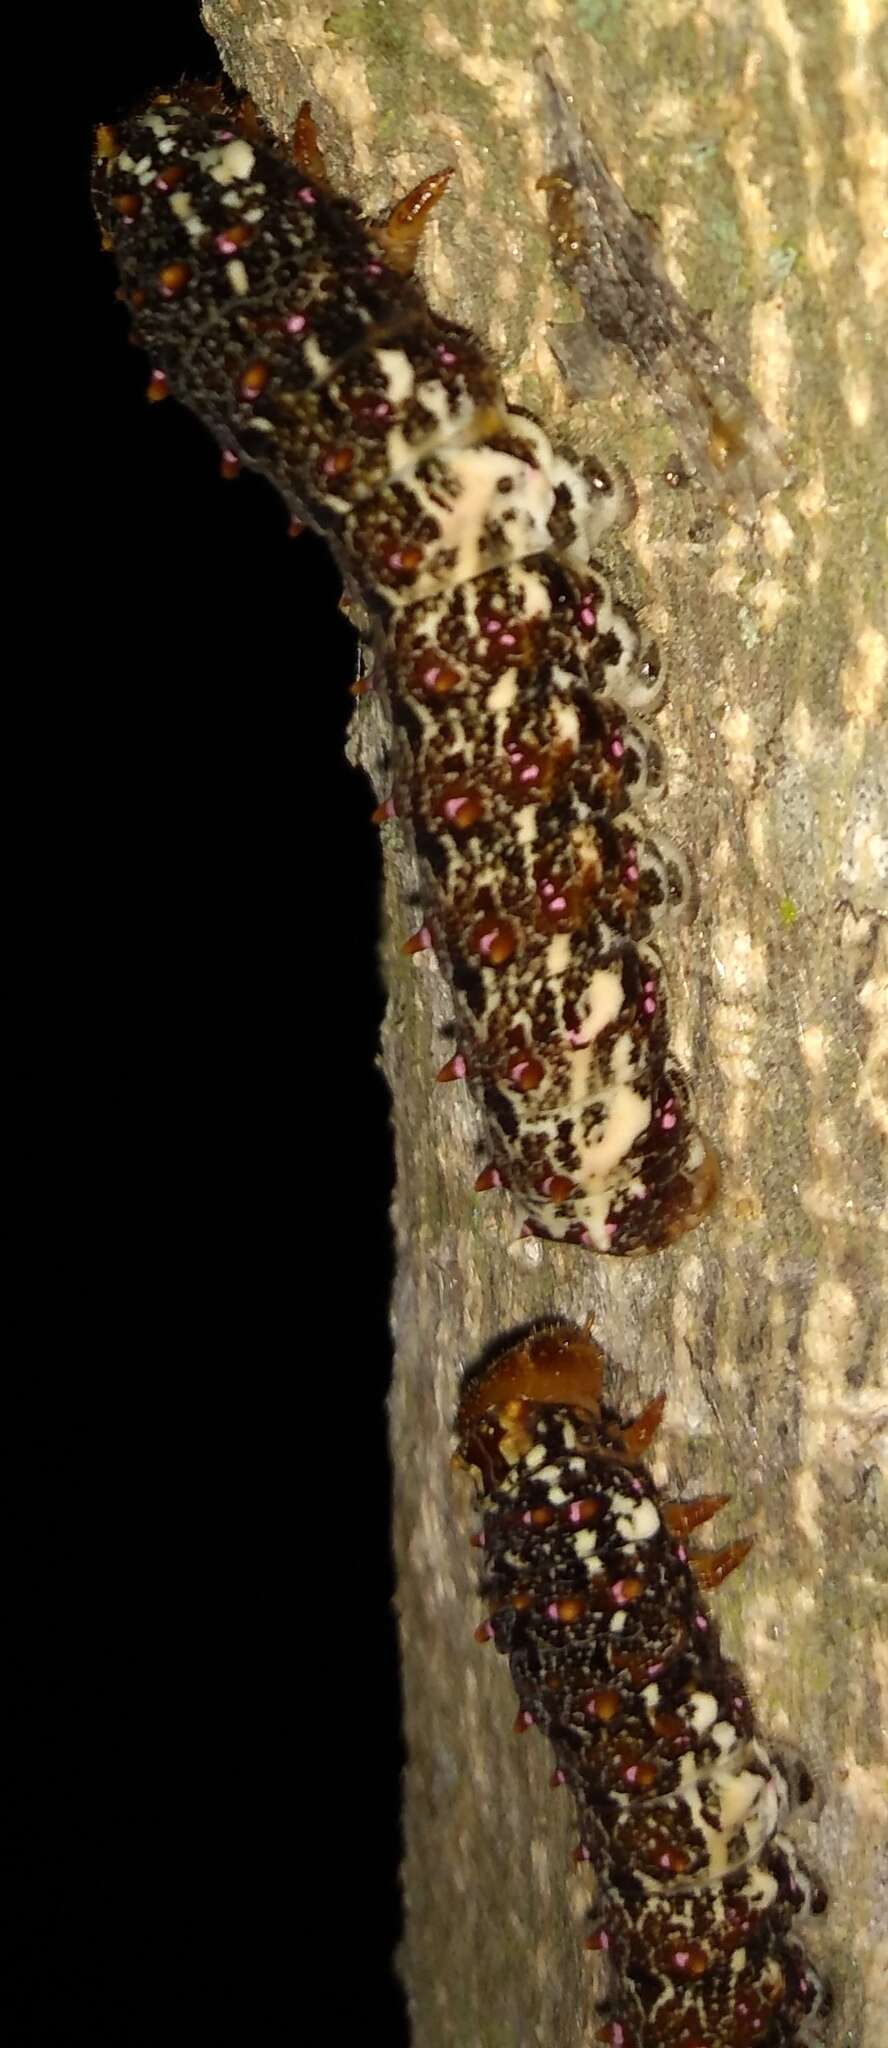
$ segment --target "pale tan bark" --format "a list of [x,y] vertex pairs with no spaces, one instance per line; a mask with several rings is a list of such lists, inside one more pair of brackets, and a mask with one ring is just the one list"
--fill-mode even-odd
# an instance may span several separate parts
[[[388,1010],[384,1044],[398,1140],[397,1374],[391,1405],[409,1770],[404,1967],[417,2048],[570,2048],[593,2037],[592,1977],[570,1915],[580,1881],[566,1875],[574,1829],[565,1795],[549,1794],[543,1744],[509,1736],[514,1711],[506,1668],[471,1642],[478,1609],[466,1540],[469,1504],[447,1469],[458,1373],[495,1335],[546,1311],[589,1315],[615,1364],[612,1394],[626,1412],[665,1385],[670,1401],[655,1469],[670,1484],[733,1492],[718,1537],[753,1530],[754,1555],[717,1600],[726,1641],[743,1663],[768,1732],[797,1742],[818,1776],[822,1806],[796,1837],[832,1885],[831,1911],[807,1943],[835,1983],[834,2048],[878,2048],[888,1996],[884,1723],[886,1719],[885,1236],[886,877],[884,532],[878,501],[887,430],[876,365],[885,346],[886,248],[880,195],[888,150],[876,65],[881,0],[757,0],[757,4],[448,0],[447,10],[414,1],[208,0],[204,14],[229,70],[282,131],[308,92],[333,172],[369,209],[379,209],[428,169],[453,161],[458,172],[424,246],[423,269],[432,302],[480,330],[504,365],[509,390],[583,447],[625,459],[639,485],[639,514],[614,557],[624,594],[642,600],[669,658],[669,698],[657,722],[669,773],[663,820],[696,864],[702,904],[694,926],[665,947],[677,1041],[726,1171],[716,1218],[673,1251],[633,1265],[516,1240],[519,1218],[503,1197],[473,1198],[479,1126],[462,1090],[431,1088],[449,1002],[433,961],[400,958],[415,871],[397,826],[386,827]],[[697,309],[709,306],[729,358],[790,444],[796,478],[746,531],[662,480],[675,442],[628,362],[616,361],[601,404],[572,404],[545,341],[546,323],[573,310],[553,274],[535,181],[544,171],[530,54],[545,42],[633,206],[656,217],[670,276]],[[355,715],[355,754],[373,773],[385,735],[372,698]]]

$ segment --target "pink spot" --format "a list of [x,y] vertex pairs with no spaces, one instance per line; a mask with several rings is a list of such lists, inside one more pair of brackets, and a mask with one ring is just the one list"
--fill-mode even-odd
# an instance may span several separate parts
[[519,778],[519,782],[523,784],[529,784],[534,782],[539,776],[540,770],[538,764],[530,764],[521,771]]
[[623,756],[625,749],[623,741],[616,735],[611,741],[610,750],[613,757],[618,760]]
[[556,1600],[549,1604],[545,1610],[547,1617],[556,1621],[559,1619],[558,1604]]
[[486,1640],[492,1639],[494,1633],[494,1629],[491,1622],[487,1621],[482,1624],[478,1633]]
[[662,1672],[665,1667],[664,1660],[651,1663],[647,1666],[648,1676],[652,1678],[657,1676]]
[[534,1725],[535,1717],[529,1710],[522,1710],[520,1717],[522,1723],[525,1728]]
[[458,360],[457,355],[443,344],[437,348],[437,353],[441,362],[446,366],[450,367],[456,364]]
[[610,1589],[612,1598],[619,1605],[625,1605],[628,1597],[625,1590],[627,1581],[624,1579],[620,1579],[613,1584]]
[[465,801],[464,795],[446,799],[443,807],[444,815],[448,822],[453,822],[459,815]]
[[688,1558],[688,1553],[685,1547],[681,1544],[677,1546],[677,1556],[681,1562],[686,1563]]
[[709,1626],[708,1620],[704,1615],[697,1614],[694,1618],[696,1627],[703,1632],[707,1631]]
[[597,611],[594,605],[587,600],[581,606],[579,613],[580,622],[589,630],[594,630],[597,624]]
[[672,1111],[667,1111],[662,1114],[660,1121],[662,1129],[669,1130],[673,1128],[677,1122],[676,1114]]
[[576,1028],[568,1031],[566,1035],[568,1042],[573,1049],[578,1049],[583,1047],[590,1042],[585,1033],[585,1027],[581,1025]]
[[676,1967],[682,1969],[687,1966],[689,1959],[689,1952],[681,1951],[675,1951],[673,1959]]
[[285,331],[295,335],[302,334],[308,325],[307,317],[302,313],[293,313],[287,317],[285,324]]
[[493,616],[482,624],[481,630],[489,636],[493,636],[497,634],[502,630],[501,622]]
[[631,1481],[631,1490],[637,1494],[641,1494],[643,1490],[642,1482],[637,1478],[633,1478]]
[[216,140],[226,142],[234,139],[234,131],[225,128],[216,130]]
[[216,237],[216,246],[220,253],[227,255],[233,255],[239,246],[237,240],[233,239],[229,233],[223,232]]
[[633,1764],[626,1769],[623,1774],[625,1782],[632,1784],[635,1783],[638,1773],[637,1766]]
[[578,1861],[591,1861],[591,1852],[584,1843],[580,1843],[575,1852],[575,1859]]
[[383,400],[378,403],[374,409],[374,417],[381,418],[387,417],[392,409],[388,401]]
[[634,861],[628,861],[625,870],[626,879],[631,882],[637,881],[639,877],[639,869]]
[[467,1071],[467,1066],[465,1058],[462,1054],[456,1054],[449,1064],[450,1076],[454,1079],[461,1079],[466,1077]]
[[602,1929],[598,1936],[598,1944],[600,1951],[605,1952],[609,1951],[610,1947],[610,1941],[609,1936],[606,1930]]
[[558,1767],[553,1773],[551,1782],[553,1787],[562,1785],[566,1783],[566,1774]]
[[656,1012],[657,1006],[656,999],[652,996],[646,996],[642,1005],[644,1012],[648,1015],[652,1015]]
[[557,913],[566,908],[566,899],[562,893],[556,894],[555,884],[549,879],[540,884],[540,893],[548,910]]
[[667,1869],[671,1869],[671,1859],[670,1855],[667,1851],[658,1860],[662,1868]]
[[306,186],[297,190],[297,195],[307,206],[314,206],[317,202],[317,196],[310,186]]
[[516,636],[509,632],[502,632],[500,645],[510,647],[516,645]]
[[580,1237],[579,1242],[582,1247],[590,1249],[594,1248],[593,1244],[593,1240],[588,1230],[584,1229]]
[[647,1198],[649,1191],[645,1186],[641,1186],[635,1191],[634,1198],[637,1201],[641,1201]]
[[441,672],[440,665],[434,665],[425,670],[423,678],[424,683],[430,687],[434,687]]
[[403,557],[400,550],[395,550],[387,557],[388,565],[393,569],[399,569],[403,564]]
[[618,1227],[616,1222],[608,1221],[604,1226],[606,1234],[611,1237],[615,1235]]
[[[579,1503],[574,1502],[569,1506],[567,1517],[568,1521],[575,1524],[581,1522],[581,1507]],[[529,1514],[525,1519],[530,1520]]]
[[376,260],[367,261],[365,268],[366,275],[375,278],[382,275],[383,266]]

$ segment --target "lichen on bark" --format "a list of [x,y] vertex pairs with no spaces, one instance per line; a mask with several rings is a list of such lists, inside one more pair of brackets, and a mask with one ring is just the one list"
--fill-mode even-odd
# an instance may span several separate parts
[[[831,2048],[877,2048],[888,1994],[886,1726],[886,1202],[888,943],[885,549],[879,488],[886,430],[883,376],[888,272],[883,191],[888,143],[875,59],[882,0],[804,8],[799,0],[653,0],[449,2],[446,10],[408,0],[208,0],[203,13],[229,71],[282,133],[308,93],[333,173],[372,212],[428,170],[453,161],[457,173],[424,243],[422,270],[433,303],[479,330],[502,362],[508,390],[578,447],[626,462],[639,488],[638,516],[612,555],[619,587],[644,610],[668,655],[670,686],[657,725],[669,774],[662,821],[697,866],[701,910],[666,952],[677,1046],[726,1169],[715,1219],[672,1251],[631,1265],[522,1241],[505,1198],[471,1196],[480,1131],[470,1102],[429,1082],[446,1053],[447,997],[432,961],[400,958],[414,870],[397,826],[385,827],[390,1005],[383,1041],[398,1145],[397,1365],[391,1411],[409,1772],[403,1965],[417,2048],[567,2048],[593,2037],[593,1969],[583,1960],[573,1915],[585,1880],[569,1876],[570,1812],[549,1792],[542,1744],[512,1741],[508,1674],[471,1641],[478,1610],[466,1539],[471,1513],[447,1466],[459,1371],[498,1333],[546,1312],[588,1317],[615,1364],[613,1399],[627,1412],[664,1385],[670,1397],[655,1472],[672,1486],[732,1492],[720,1540],[751,1529],[757,1549],[717,1602],[726,1640],[744,1664],[766,1731],[800,1746],[821,1786],[817,1815],[799,1820],[796,1839],[831,1882],[831,1912],[810,1934],[809,1949],[836,1985]],[[537,181],[545,171],[532,55],[544,42],[632,207],[656,222],[665,272],[698,312],[713,307],[712,331],[790,448],[794,481],[763,501],[756,525],[736,526],[698,492],[668,487],[675,442],[651,391],[615,356],[598,403],[576,403],[564,384],[546,334],[578,310],[553,273]],[[378,706],[364,699],[356,716],[355,755],[377,774],[385,738]]]

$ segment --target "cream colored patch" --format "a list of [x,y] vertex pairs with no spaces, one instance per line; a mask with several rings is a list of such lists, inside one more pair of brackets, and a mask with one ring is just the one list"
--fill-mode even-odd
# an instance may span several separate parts
[[753,309],[751,323],[751,386],[770,422],[785,430],[795,359],[792,342],[784,309],[780,302],[775,299],[757,304]]
[[[623,1005],[623,988],[621,974],[612,970],[596,969],[577,1004],[581,1022],[580,1046],[590,1046],[604,1029],[618,1017]],[[564,966],[557,971],[564,973]]]
[[722,717],[720,729],[728,751],[726,763],[728,774],[737,787],[747,792],[751,789],[756,767],[757,734],[750,713],[740,705],[728,705]]
[[462,47],[458,39],[436,13],[431,9],[425,9],[423,15],[423,23],[422,27],[423,37],[429,48],[439,54],[458,59],[461,55]]
[[198,158],[215,182],[225,186],[237,181],[244,181],[251,176],[255,163],[255,154],[249,143],[242,138],[236,138],[217,150]]
[[884,634],[868,624],[858,635],[853,654],[843,666],[841,677],[843,705],[850,716],[873,724],[881,714],[885,692],[886,673],[888,673],[888,648]]
[[602,1180],[627,1156],[638,1137],[644,1132],[650,1121],[650,1099],[628,1086],[620,1084],[611,1090],[607,1099],[605,1123],[596,1130],[593,1139],[583,1144],[580,1150],[580,1166],[578,1178],[582,1183],[589,1179]]
[[713,1695],[697,1691],[691,1694],[689,1701],[690,1719],[695,1732],[699,1736],[704,1734],[712,1728],[718,1716],[718,1704]]
[[625,1540],[636,1544],[648,1541],[656,1534],[660,1526],[660,1516],[652,1500],[646,1497],[636,1503],[632,1503],[630,1512],[619,1517],[617,1524],[618,1531]]
[[810,761],[822,743],[808,706],[803,697],[799,695],[785,722],[784,730],[800,759],[806,762]]
[[549,943],[546,956],[546,971],[548,977],[557,979],[563,977],[569,965],[571,947],[570,934],[556,934]]
[[851,426],[860,433],[869,425],[872,408],[872,395],[870,379],[865,370],[848,366],[840,380],[840,389]]
[[569,743],[575,750],[579,750],[580,736],[580,727],[579,714],[575,706],[556,700],[552,705],[553,719],[556,736],[560,741]]
[[819,1519],[822,1506],[822,1495],[815,1470],[810,1467],[797,1474],[794,1482],[795,1504],[795,1519],[807,1540],[816,1550],[823,1548],[823,1536]]
[[790,522],[779,508],[770,500],[761,506],[761,524],[765,545],[769,554],[779,561],[783,561],[796,545],[796,536]]
[[411,396],[414,388],[415,378],[413,367],[407,355],[400,349],[379,348],[376,352],[376,358],[385,378],[388,396],[393,405],[400,405]]
[[800,1044],[802,1056],[812,1073],[823,1074],[826,1069],[826,1048],[824,1032],[819,1025],[812,1025],[802,1029],[800,1033]]
[[305,358],[318,381],[323,381],[332,367],[331,361],[324,354],[316,340],[313,336],[308,336],[303,343],[303,351]]
[[506,712],[512,708],[516,700],[518,692],[517,676],[515,670],[509,670],[493,685],[487,695],[486,702],[487,709],[494,714]]

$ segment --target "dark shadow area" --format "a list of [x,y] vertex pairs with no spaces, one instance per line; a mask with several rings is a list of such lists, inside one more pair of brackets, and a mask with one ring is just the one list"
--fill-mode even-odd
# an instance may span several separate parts
[[344,758],[355,651],[329,554],[313,535],[290,541],[284,507],[260,481],[220,482],[216,444],[179,405],[145,403],[148,362],[129,342],[111,258],[100,254],[86,191],[91,128],[177,76],[215,76],[219,65],[194,3],[125,17],[118,6],[93,9],[66,161],[77,279],[78,474],[67,504],[58,636],[71,656],[37,689],[53,776],[48,926],[52,1124],[36,1213],[43,1252],[13,1445],[17,1509],[8,1685],[23,1713],[11,1788],[22,1796],[11,1859],[17,1902],[8,2042],[152,2048],[167,2040],[292,2042],[300,2037],[408,2039],[392,1958],[399,1931],[399,1687],[393,1614],[385,1399],[389,1375],[391,1153],[386,1089],[375,1066],[383,998],[377,964],[380,861],[371,788]]

